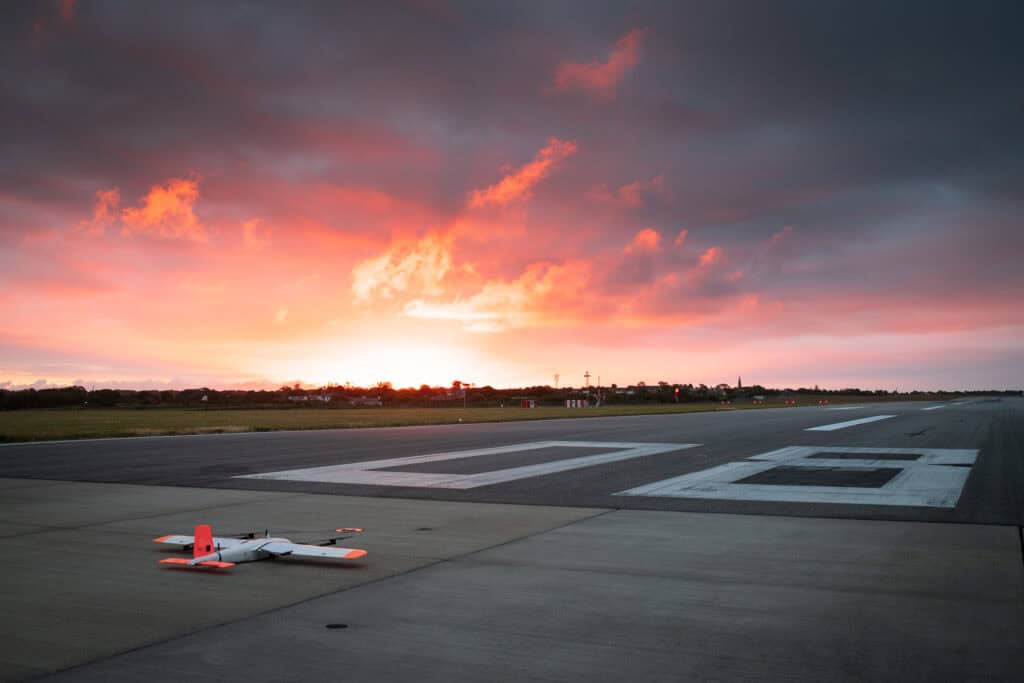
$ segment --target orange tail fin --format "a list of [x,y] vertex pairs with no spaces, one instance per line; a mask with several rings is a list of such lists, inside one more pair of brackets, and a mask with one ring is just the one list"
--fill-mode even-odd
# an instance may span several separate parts
[[216,550],[214,546],[211,526],[207,524],[202,525],[197,525],[194,530],[194,540],[193,557],[199,557],[210,554]]

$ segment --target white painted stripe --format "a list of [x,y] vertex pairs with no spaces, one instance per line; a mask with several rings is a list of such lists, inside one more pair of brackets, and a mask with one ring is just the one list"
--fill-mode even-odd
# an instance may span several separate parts
[[[695,447],[700,444],[570,441],[542,441],[487,448],[367,461],[328,466],[245,475],[236,478],[262,479],[433,488],[467,489],[571,470]],[[467,458],[499,455],[552,447],[606,449],[610,452],[531,465],[469,474],[432,473],[377,471],[382,469]]]
[[848,406],[830,407],[825,410],[834,411],[851,410],[864,408],[864,406],[857,405],[855,406]]
[[945,403],[940,405],[930,406],[929,407],[921,408],[922,411],[928,411],[940,409],[946,407]]
[[805,429],[805,431],[833,431],[858,425],[870,423],[895,417],[895,415],[880,415],[875,416],[819,426]]

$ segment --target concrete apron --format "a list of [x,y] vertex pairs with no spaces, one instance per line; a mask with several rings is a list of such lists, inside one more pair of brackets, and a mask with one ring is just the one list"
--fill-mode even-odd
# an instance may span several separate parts
[[[55,483],[21,488],[0,483],[0,531],[8,536],[7,560],[0,568],[7,619],[0,623],[0,679],[20,678],[98,660],[64,673],[69,680],[294,679],[344,676],[373,680],[647,680],[716,679],[1013,678],[1024,663],[1024,581],[1017,528],[1008,527],[560,508],[133,486]],[[163,570],[155,562],[169,552],[148,540],[164,533],[187,533],[195,522],[210,522],[220,534],[263,528],[300,540],[322,537],[338,526],[366,526],[357,544],[371,554],[354,567],[281,561],[242,565],[220,574]]]

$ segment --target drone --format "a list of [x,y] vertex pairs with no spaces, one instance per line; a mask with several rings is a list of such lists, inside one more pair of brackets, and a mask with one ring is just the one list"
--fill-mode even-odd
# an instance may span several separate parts
[[335,533],[343,533],[349,535],[331,538],[312,544],[295,543],[284,537],[271,537],[267,529],[260,538],[253,532],[230,537],[213,537],[211,525],[202,524],[195,526],[193,535],[168,535],[155,538],[154,542],[181,545],[183,550],[193,550],[192,559],[174,557],[161,560],[161,564],[179,565],[183,568],[228,568],[240,563],[285,557],[321,558],[344,560],[358,559],[367,555],[367,550],[339,547],[336,543],[352,534],[362,532],[361,528],[348,527],[335,529]]

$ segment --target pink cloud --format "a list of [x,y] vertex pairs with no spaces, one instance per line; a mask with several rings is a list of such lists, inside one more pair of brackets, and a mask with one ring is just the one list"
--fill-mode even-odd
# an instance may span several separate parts
[[701,255],[699,263],[701,267],[709,267],[719,262],[722,256],[722,250],[718,247],[710,247]]
[[627,254],[656,251],[660,245],[660,233],[651,228],[645,228],[637,233],[631,243],[623,250]]
[[272,232],[269,226],[264,225],[262,219],[253,219],[243,222],[243,244],[247,249],[260,250],[270,245]]
[[598,99],[606,100],[614,98],[618,87],[626,76],[640,62],[640,50],[647,33],[647,29],[634,29],[618,40],[612,49],[607,61],[582,63],[569,61],[563,62],[556,68],[554,79],[555,88],[562,91],[573,90],[581,90],[589,92]]
[[539,151],[532,160],[514,172],[504,177],[501,181],[482,190],[476,190],[470,195],[469,208],[479,208],[489,205],[504,205],[529,198],[533,187],[550,174],[553,166],[577,151],[577,144],[573,141],[564,141],[552,136],[545,147]]

